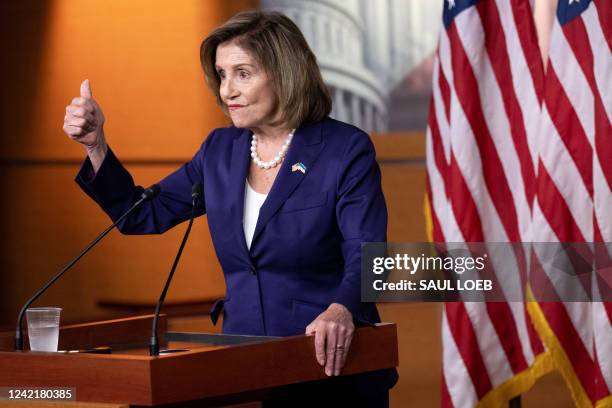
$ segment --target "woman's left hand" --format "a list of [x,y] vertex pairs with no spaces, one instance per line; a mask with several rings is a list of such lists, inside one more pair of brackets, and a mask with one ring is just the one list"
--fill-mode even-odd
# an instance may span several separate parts
[[338,303],[332,303],[327,310],[322,313],[312,322],[306,328],[306,335],[315,335],[315,342],[316,358],[320,365],[325,367],[325,373],[329,376],[333,375],[338,376],[345,363],[349,348],[351,343],[355,328],[352,315],[346,307]]

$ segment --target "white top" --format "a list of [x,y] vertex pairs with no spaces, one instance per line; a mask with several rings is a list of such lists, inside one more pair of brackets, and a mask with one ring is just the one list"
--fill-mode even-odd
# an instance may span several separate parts
[[243,221],[243,225],[247,248],[250,249],[251,244],[254,234],[258,218],[260,208],[263,204],[268,194],[261,194],[252,189],[247,179],[245,189],[244,216]]

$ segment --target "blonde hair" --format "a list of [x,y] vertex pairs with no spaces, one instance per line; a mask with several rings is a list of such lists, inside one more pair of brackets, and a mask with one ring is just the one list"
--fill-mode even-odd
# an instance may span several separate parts
[[217,102],[228,116],[228,111],[220,96],[220,78],[215,68],[217,46],[227,41],[234,41],[254,58],[264,69],[269,77],[277,99],[277,107],[280,111],[280,117],[276,125],[284,124],[291,128],[298,128],[302,123],[319,121],[330,114],[332,103],[329,91],[323,80],[315,56],[297,25],[282,13],[276,12],[265,12],[257,10],[249,10],[237,14],[221,26],[212,31],[202,43],[200,49],[200,60],[207,83],[217,98]]

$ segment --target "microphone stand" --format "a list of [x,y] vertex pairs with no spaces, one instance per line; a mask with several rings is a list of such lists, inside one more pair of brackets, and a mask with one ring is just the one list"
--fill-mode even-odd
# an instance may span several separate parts
[[159,194],[160,190],[159,186],[156,184],[150,187],[143,192],[140,199],[134,203],[131,207],[105,230],[99,235],[83,250],[58,273],[54,276],[42,287],[35,292],[22,307],[18,316],[15,335],[15,351],[23,351],[23,346],[22,325],[24,314],[31,304],[36,300],[66,272],[70,269],[91,249],[114,228],[129,215],[139,206],[145,201],[151,199]]
[[[191,230],[196,214],[196,209],[202,193],[202,183],[195,183],[192,189],[192,210],[188,225],[176,256],[165,284],[155,308],[154,316],[152,324],[152,329],[151,336],[149,340],[149,350],[150,356],[158,356],[160,353],[159,344],[157,334],[157,329],[160,312],[172,279],[176,270],[180,258]],[[184,351],[182,350],[166,350],[165,352]]]

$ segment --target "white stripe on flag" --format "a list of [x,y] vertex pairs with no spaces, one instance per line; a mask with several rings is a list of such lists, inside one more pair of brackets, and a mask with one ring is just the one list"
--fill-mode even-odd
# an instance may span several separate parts
[[460,408],[467,407],[474,407],[478,400],[477,394],[465,365],[448,324],[446,312],[444,312],[442,319],[442,338],[444,339],[443,356],[443,374],[445,378],[445,382],[454,407]]
[[549,53],[550,59],[548,69],[554,69],[564,90],[574,109],[592,147],[594,146],[594,98],[587,80],[575,56],[570,47],[557,19],[555,19],[552,32]]
[[515,93],[522,107],[522,111],[524,122],[524,126],[526,131],[531,158],[535,171],[537,162],[537,141],[540,106],[535,90],[535,86],[517,31],[510,2],[506,0],[496,0],[505,37],[510,58],[510,63],[512,74],[512,82]]
[[612,53],[604,36],[601,25],[599,23],[599,18],[597,9],[593,2],[582,15],[586,28],[594,59],[594,74],[598,89],[603,101],[604,109],[606,110],[608,121],[612,122]]
[[485,302],[465,302],[465,307],[475,332],[477,333],[476,340],[479,346],[480,352],[492,385],[494,387],[499,385],[513,376],[512,370],[509,364],[502,345],[488,313]]
[[[568,207],[580,231],[586,240],[593,236],[592,217],[592,203],[591,198],[584,184],[574,161],[567,151],[563,141],[559,135],[545,105],[542,110],[541,121],[541,132],[542,138],[540,148],[540,158]],[[534,242],[546,242],[546,239],[542,240],[534,239]]]

